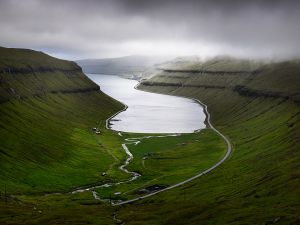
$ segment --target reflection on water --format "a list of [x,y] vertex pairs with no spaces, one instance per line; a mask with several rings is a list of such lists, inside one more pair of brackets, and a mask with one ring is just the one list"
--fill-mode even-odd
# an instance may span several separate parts
[[205,115],[202,106],[192,100],[184,98],[145,92],[134,89],[134,87],[138,82],[134,80],[130,80],[118,77],[119,76],[106,75],[88,74],[89,78],[98,84],[103,92],[120,101],[128,106],[127,110],[116,115],[111,122],[111,128],[114,130],[119,131],[141,133],[190,133],[196,130],[205,128],[204,119],[205,121]]

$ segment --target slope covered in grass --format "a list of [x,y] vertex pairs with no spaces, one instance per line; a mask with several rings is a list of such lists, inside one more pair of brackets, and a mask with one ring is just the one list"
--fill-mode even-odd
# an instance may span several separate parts
[[187,66],[182,70],[169,68],[158,72],[156,76],[143,82],[139,87],[141,89],[156,92],[197,98],[207,104],[212,117],[212,121],[232,142],[234,149],[232,156],[225,163],[210,174],[182,187],[141,202],[121,208],[118,215],[127,224],[274,224],[298,224],[300,205],[299,201],[300,173],[299,167],[300,155],[299,135],[300,131],[299,82],[300,69],[297,61],[279,63],[264,65],[253,70],[233,71],[226,71],[210,68],[210,72],[204,71],[194,72]]
[[[28,193],[62,191],[68,191],[75,187],[97,182],[104,179],[101,175],[101,171],[107,171],[112,165],[117,164],[126,157],[122,152],[119,143],[119,137],[115,134],[104,130],[105,120],[111,115],[121,109],[122,105],[99,91],[99,87],[86,77],[79,66],[72,62],[57,59],[40,52],[36,52],[31,50],[0,48],[0,163],[0,190],[3,194],[5,187],[7,192],[11,194],[24,192]],[[98,127],[103,130],[103,134],[98,136],[91,132],[91,127]]]

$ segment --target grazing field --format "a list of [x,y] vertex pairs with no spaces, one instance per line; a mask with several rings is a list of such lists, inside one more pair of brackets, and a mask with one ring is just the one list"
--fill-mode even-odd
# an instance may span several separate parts
[[[127,145],[134,157],[133,161],[126,167],[131,171],[137,172],[142,175],[137,180],[108,188],[104,188],[98,189],[98,195],[102,198],[107,198],[127,200],[149,193],[156,191],[155,187],[159,189],[175,184],[191,177],[210,167],[215,164],[223,158],[226,152],[226,146],[223,140],[214,132],[210,129],[205,129],[198,133],[188,134],[183,134],[179,136],[168,136],[154,135],[150,138],[139,139],[141,142],[137,145],[133,142]],[[135,138],[141,136],[138,138],[148,137],[135,134],[123,134],[124,138]]]
[[[224,154],[225,150],[225,146],[222,139],[221,139],[209,129],[199,133],[191,134],[187,134],[180,136],[155,138],[147,139],[139,144],[130,148],[136,157],[133,162],[129,167],[130,170],[138,171],[143,175],[138,180],[111,188],[97,189],[99,195],[102,199],[107,198],[106,202],[95,200],[90,191],[74,194],[68,193],[43,195],[26,193],[15,195],[9,195],[7,201],[3,198],[0,205],[0,209],[3,215],[0,219],[5,224],[56,224],[66,223],[85,224],[89,223],[94,224],[113,224],[112,214],[119,208],[110,206],[108,199],[129,199],[146,193],[138,191],[153,186],[174,184],[190,177],[209,167],[220,159]],[[141,165],[145,153],[149,153],[150,148],[153,155],[148,157],[149,162],[145,162],[145,166]],[[124,138],[141,136],[141,134],[124,134]],[[113,195],[117,192],[122,192],[122,195]],[[115,181],[125,180],[121,178]],[[178,176],[173,175],[178,173]]]

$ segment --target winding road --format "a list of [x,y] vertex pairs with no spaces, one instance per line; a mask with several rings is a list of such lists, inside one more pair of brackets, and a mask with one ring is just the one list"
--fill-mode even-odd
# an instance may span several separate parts
[[227,150],[225,155],[221,160],[211,167],[202,172],[201,172],[194,176],[183,181],[170,186],[160,190],[147,194],[143,196],[132,199],[129,200],[116,203],[112,203],[113,206],[118,206],[133,203],[143,199],[145,199],[158,194],[175,188],[181,186],[194,180],[204,175],[209,173],[218,167],[227,160],[230,155],[232,151],[232,146],[230,142],[227,137],[218,130],[213,126],[210,120],[211,117],[206,105],[197,99],[193,98],[189,98],[197,102],[204,107],[205,113],[207,116],[207,123],[208,127],[215,131],[216,133],[220,135],[225,142],[227,146]]

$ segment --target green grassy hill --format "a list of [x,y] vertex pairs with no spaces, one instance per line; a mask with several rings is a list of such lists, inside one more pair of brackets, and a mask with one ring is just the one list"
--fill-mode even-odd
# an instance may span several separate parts
[[[10,194],[67,191],[79,186],[99,182],[104,179],[101,175],[101,171],[107,171],[113,164],[117,164],[126,157],[120,150],[119,140],[117,135],[103,129],[107,118],[124,107],[122,105],[99,91],[99,87],[86,77],[79,66],[73,62],[56,59],[43,53],[24,49],[18,49],[0,48],[0,172],[0,193],[4,193],[4,189]],[[91,132],[91,127],[100,127],[103,131],[103,135],[98,136]]]
[[[127,224],[299,224],[300,201],[299,203],[300,189],[300,151],[300,118],[299,95],[300,67],[298,61],[275,63],[266,63],[256,66],[251,62],[243,63],[235,62],[228,66],[231,70],[227,70],[225,65],[214,67],[213,64],[222,65],[219,59],[204,63],[198,62],[181,63],[181,68],[176,62],[173,69],[171,64],[157,72],[156,76],[144,81],[138,88],[149,91],[197,98],[207,104],[212,117],[212,121],[232,142],[234,149],[232,156],[221,166],[208,175],[200,178],[185,186],[140,202],[120,208],[119,217]],[[208,68],[204,65],[213,65]]]

